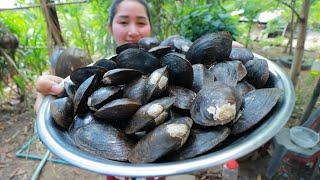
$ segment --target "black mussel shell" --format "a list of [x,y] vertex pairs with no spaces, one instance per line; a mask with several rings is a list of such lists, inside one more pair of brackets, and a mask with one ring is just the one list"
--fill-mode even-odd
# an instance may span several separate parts
[[55,75],[64,78],[71,74],[74,70],[87,65],[91,63],[92,61],[89,55],[85,53],[82,49],[76,48],[67,48],[66,50],[62,52],[57,61],[55,71]]
[[50,109],[51,115],[55,122],[61,127],[66,129],[69,128],[69,127],[73,120],[73,104],[71,99],[67,97],[63,97],[65,98],[61,98],[53,100],[50,104]]
[[205,35],[196,40],[192,45],[188,51],[186,55],[186,58],[193,64],[198,64],[200,63],[206,65],[210,65],[220,61],[228,58],[230,54],[232,47],[232,38],[230,34],[222,32],[217,32],[219,33],[213,33]]
[[124,84],[133,80],[137,78],[143,74],[140,71],[133,69],[119,68],[108,71],[103,76],[102,82],[106,85],[119,85]]
[[193,79],[192,90],[195,92],[197,92],[201,90],[203,86],[210,84],[212,84],[215,80],[215,78],[212,72],[206,69],[204,65],[200,64],[194,64],[193,66],[192,64],[193,72]]
[[90,123],[95,119],[92,113],[90,112],[89,112],[85,114],[77,115],[75,116],[73,121],[69,128],[69,133],[72,137],[74,133],[77,129],[78,129]]
[[87,66],[89,67],[84,67],[74,70],[70,76],[71,81],[78,87],[81,84],[92,75],[96,75],[98,79],[101,79],[104,73],[105,74],[107,71],[108,70],[102,67],[96,66]]
[[140,44],[136,43],[127,43],[122,45],[121,45],[116,48],[116,54],[118,54],[118,55],[124,51],[131,48],[136,49],[143,49],[143,48]]
[[183,87],[190,88],[192,87],[193,79],[193,71],[192,66],[189,61],[184,58],[181,54],[175,53],[169,53],[161,58],[162,67],[163,66],[167,66],[169,73],[169,84]]
[[172,48],[169,46],[157,46],[155,47],[154,47],[148,50],[148,52],[155,56],[155,57],[160,58],[169,53],[172,52]]
[[125,84],[123,92],[123,97],[126,98],[133,100],[140,103],[140,104],[144,104],[142,103],[145,102],[145,88],[147,81],[148,77],[146,76],[141,76],[141,77],[136,79],[129,83]]
[[74,108],[74,113],[77,114],[83,114],[88,109],[87,104],[88,97],[90,96],[93,91],[95,91],[96,88],[98,83],[99,83],[98,79],[96,75],[93,75],[90,77],[82,83],[79,87],[76,92],[73,100]]
[[176,150],[182,146],[186,141],[189,135],[192,124],[192,119],[188,117],[183,117],[177,119],[171,120],[157,127],[152,131],[142,138],[133,148],[130,152],[128,158],[129,162],[134,163],[145,163],[152,162],[169,153],[172,151]]
[[61,47],[57,47],[59,46],[55,47],[49,59],[49,60],[51,67],[52,70],[54,74],[56,74],[55,69],[56,71],[56,65],[58,61],[59,57],[65,49],[66,48]]
[[174,119],[187,116],[190,117],[190,110],[186,110],[182,109],[172,106],[169,111],[169,114],[167,119]]
[[145,50],[139,49],[132,49],[132,48],[124,51],[120,54],[118,55],[117,59],[119,68],[124,68],[135,69],[140,71],[144,73],[142,74],[149,74],[153,72],[155,70],[159,68],[160,68],[160,63],[158,59],[150,53],[146,52]]
[[93,66],[97,66],[102,67],[106,69],[108,70],[106,71],[111,70],[117,68],[117,65],[114,61],[105,59],[101,59],[97,61],[93,64]]
[[168,114],[168,110],[172,105],[174,102],[174,98],[168,97],[163,97],[165,98],[158,99],[147,104],[138,109],[138,110],[132,117],[129,121],[125,129],[125,133],[128,134],[132,134],[139,131],[143,131],[147,129],[149,129],[160,124],[167,118]]
[[141,38],[138,42],[138,44],[139,44],[146,50],[148,50],[159,45],[160,43],[157,38],[153,37],[143,37],[145,38]]
[[210,126],[223,125],[235,119],[236,113],[236,95],[233,89],[227,85],[219,81],[215,81],[211,86],[206,86],[201,90],[198,93],[193,103],[190,111],[192,119],[198,124],[205,126]]
[[254,57],[253,53],[248,49],[247,48],[239,47],[233,47],[230,54],[229,58],[232,60],[238,60],[242,62],[244,64],[248,61],[253,59]]
[[182,109],[190,109],[193,101],[195,99],[196,95],[197,94],[189,89],[183,87],[175,86],[169,86],[168,91],[170,97],[175,97],[175,99],[174,106],[179,108]]
[[240,82],[237,84],[235,89],[237,94],[242,98],[244,95],[253,90],[255,90],[254,86],[253,86],[249,83],[245,81],[241,82]]
[[182,160],[191,158],[209,151],[215,147],[227,138],[231,132],[229,128],[225,127],[217,127],[219,128],[201,129],[191,129],[190,134],[187,141],[181,148],[174,152],[168,155],[166,159],[173,160]]
[[168,71],[166,66],[164,67],[156,70],[148,77],[147,82],[145,86],[145,97],[144,102],[148,102],[162,96],[166,89],[167,88],[169,76]]
[[125,98],[121,98],[123,99],[118,99],[110,102],[106,104],[99,109],[94,113],[94,116],[108,121],[117,122],[129,119],[138,109],[141,105],[141,104],[132,100]]
[[232,87],[235,87],[238,82],[239,81],[243,79],[246,76],[247,72],[243,64],[239,61],[225,61],[227,62],[222,62],[212,66],[210,69],[217,81],[221,81],[228,85]]
[[265,89],[260,89],[251,91],[246,94],[243,98],[242,107],[242,114],[239,120],[233,125],[232,130],[232,134],[238,134],[243,132],[250,128],[256,124],[266,116],[276,104],[279,99],[282,95],[283,93],[280,89],[276,88],[263,88]]
[[77,89],[77,86],[71,81],[64,81],[64,89],[69,98],[73,100]]
[[174,35],[169,37],[160,43],[161,46],[169,46],[174,49],[175,52],[181,53],[185,54],[189,49],[192,44],[193,43],[189,40],[181,36],[177,35]]
[[269,70],[267,61],[262,59],[253,59],[255,60],[251,60],[246,63],[245,66],[247,70],[247,75],[245,78],[245,80],[251,84],[256,88],[261,88],[265,86],[269,78]]
[[130,152],[133,144],[129,138],[123,133],[119,130],[108,124],[100,122],[94,120],[88,124],[77,129],[72,132],[72,136],[74,140],[75,145],[84,151],[96,156],[113,160],[122,161],[127,161],[129,152]]
[[89,96],[87,104],[90,109],[96,111],[104,105],[109,102],[113,100],[117,99],[121,97],[121,92],[119,87],[112,86],[108,86],[106,87],[102,87],[95,91]]

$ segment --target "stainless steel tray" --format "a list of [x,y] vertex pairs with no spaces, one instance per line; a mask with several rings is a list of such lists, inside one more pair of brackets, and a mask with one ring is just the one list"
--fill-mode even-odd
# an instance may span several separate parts
[[[49,96],[45,97],[39,111],[36,124],[39,137],[51,152],[75,166],[101,174],[121,176],[139,177],[156,176],[163,176],[188,173],[208,168],[225,163],[226,161],[244,156],[253,151],[265,143],[278,133],[288,120],[293,110],[295,102],[295,95],[292,83],[288,76],[275,64],[267,59],[271,75],[271,82],[274,86],[283,90],[284,94],[273,110],[271,115],[268,115],[268,119],[253,131],[244,137],[239,139],[230,145],[218,151],[203,155],[199,157],[186,160],[166,163],[134,164],[109,160],[92,156],[88,153],[84,152],[73,146],[70,142],[67,134],[56,127],[50,115],[49,106],[50,102],[53,98]],[[261,56],[255,54],[255,58],[261,58],[266,59]]]

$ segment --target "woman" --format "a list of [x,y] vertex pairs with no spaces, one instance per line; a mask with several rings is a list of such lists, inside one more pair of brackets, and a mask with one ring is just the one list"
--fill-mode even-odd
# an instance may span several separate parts
[[[127,43],[133,43],[138,42],[141,38],[151,36],[151,31],[150,10],[145,0],[114,0],[110,8],[109,13],[109,22],[107,28],[112,35],[115,41],[118,46]],[[55,95],[59,94],[63,91],[63,87],[58,84],[62,81],[62,78],[56,76],[50,75],[42,75],[37,79],[36,83],[36,87],[38,94],[36,102],[34,106],[35,111],[37,111],[41,102],[43,95]]]

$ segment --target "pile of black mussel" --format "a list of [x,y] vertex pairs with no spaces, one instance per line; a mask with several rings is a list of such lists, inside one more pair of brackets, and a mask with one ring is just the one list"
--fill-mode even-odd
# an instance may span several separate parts
[[250,50],[243,48],[232,48],[232,39],[230,34],[225,32],[206,34],[193,43],[180,36],[172,36],[161,42],[154,38],[143,38],[138,43],[122,45],[116,48],[116,55],[106,59],[101,59],[91,66],[84,67],[74,70],[70,76],[71,81],[64,81],[65,93],[50,103],[50,112],[57,126],[70,134],[74,146],[94,156],[120,161],[128,161],[133,163],[167,162],[192,158],[214,150],[226,142],[227,137],[238,137],[243,135],[245,131],[253,127],[269,113],[283,94],[282,90],[268,86],[269,72],[268,65],[265,60],[255,58]]

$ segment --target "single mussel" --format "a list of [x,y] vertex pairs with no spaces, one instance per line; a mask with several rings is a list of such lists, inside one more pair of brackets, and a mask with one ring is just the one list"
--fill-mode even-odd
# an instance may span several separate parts
[[52,118],[53,118],[57,125],[58,125],[63,128],[67,129],[69,127],[73,120],[73,104],[71,99],[67,97],[63,97],[65,98],[61,98],[53,100],[50,104],[50,110]]
[[253,90],[255,90],[254,86],[253,86],[249,83],[245,81],[241,82],[240,82],[237,84],[235,89],[237,94],[242,98],[244,95]]
[[128,43],[121,45],[117,47],[116,48],[116,54],[118,54],[118,55],[124,51],[131,48],[134,49],[143,49],[143,48],[140,44],[136,43]]
[[232,60],[238,60],[242,62],[244,64],[248,61],[253,59],[254,57],[253,53],[248,49],[247,48],[239,47],[233,47],[230,54],[229,58]]
[[134,163],[145,163],[152,162],[169,153],[180,148],[186,141],[189,135],[191,127],[193,122],[191,118],[187,117],[184,117],[172,120],[171,120],[157,127],[152,131],[142,138],[133,148],[130,152],[128,158],[129,162]]
[[88,109],[87,106],[87,101],[92,92],[94,92],[98,85],[97,84],[99,83],[98,78],[96,75],[93,75],[90,77],[82,83],[79,87],[76,92],[73,100],[74,108],[74,112],[75,114],[79,114],[83,113]]
[[186,55],[186,57],[191,63],[192,64],[199,64],[210,65],[219,62],[228,58],[229,58],[230,53],[232,48],[232,38],[230,34],[228,33],[223,32],[219,32],[217,33],[213,33],[205,35],[196,40],[192,45],[188,51]]
[[117,68],[117,65],[114,61],[105,59],[101,59],[97,61],[93,64],[93,66],[97,66],[102,67],[106,69],[108,70],[106,71],[111,70]]
[[141,104],[132,100],[125,98],[121,98],[123,99],[117,99],[110,102],[106,104],[99,109],[94,113],[94,116],[99,118],[105,120],[113,122],[117,122],[129,119],[138,109],[141,105]]
[[71,136],[73,137],[74,143],[80,149],[93,155],[99,157],[120,161],[127,161],[128,155],[131,150],[133,143],[125,134],[111,125],[96,120],[92,120],[91,122],[75,130],[71,130]]
[[96,75],[98,79],[101,79],[102,77],[108,70],[102,67],[96,66],[88,66],[86,67],[82,67],[75,70],[71,73],[70,78],[73,83],[78,87],[87,79],[91,76],[94,75]]
[[218,145],[228,137],[231,131],[228,127],[219,127],[217,128],[201,129],[197,128],[197,129],[192,128],[190,132],[190,134],[187,141],[181,148],[174,152],[170,154],[168,154],[166,159],[171,160],[182,160],[191,158],[209,151]]
[[215,80],[214,74],[211,71],[207,70],[203,64],[194,64],[193,66],[192,64],[193,74],[193,79],[192,90],[195,92],[199,92],[202,88],[204,86],[210,84],[212,84]]
[[159,45],[160,43],[157,38],[153,37],[143,37],[145,38],[141,38],[138,42],[138,44],[142,46],[145,50],[148,50]]
[[173,35],[164,40],[160,43],[160,46],[170,46],[176,52],[184,54],[187,52],[192,44],[193,43],[189,40],[181,36],[177,35]]
[[246,69],[243,64],[239,61],[225,61],[227,62],[222,62],[212,66],[210,69],[217,81],[221,81],[228,85],[232,87],[235,87],[237,83],[245,77],[247,73]]
[[276,104],[279,99],[282,95],[283,93],[280,89],[276,88],[265,88],[263,89],[253,90],[249,92],[243,97],[242,108],[242,114],[239,120],[234,124],[233,125],[232,130],[232,134],[238,134],[243,132],[250,128],[256,124],[264,118],[271,110]]
[[169,81],[168,82],[169,76],[168,71],[166,65],[165,67],[155,70],[149,77],[147,80],[145,87],[145,97],[144,102],[148,102],[157,98],[161,96],[165,91]]
[[251,84],[256,88],[261,88],[265,86],[269,78],[269,70],[267,61],[262,59],[256,59],[252,60],[249,60],[245,65],[245,66],[247,70],[247,75],[245,78],[245,80]]
[[112,86],[108,86],[106,87],[102,87],[95,91],[89,96],[87,104],[90,109],[96,111],[104,105],[109,102],[113,100],[117,99],[121,97],[121,92],[119,87]]
[[139,131],[143,131],[149,129],[150,129],[160,124],[166,119],[168,115],[168,111],[174,102],[174,98],[168,97],[163,97],[165,98],[158,99],[147,104],[138,109],[138,110],[132,117],[129,121],[125,129],[125,133],[128,134],[132,134]]
[[146,98],[145,88],[148,78],[148,77],[143,75],[143,76],[132,81],[126,84],[125,85],[123,91],[123,97],[126,98],[133,100],[141,104],[143,104],[144,103]]
[[235,92],[232,88],[220,81],[217,81],[209,86],[205,86],[202,90],[199,91],[193,103],[190,111],[192,119],[198,124],[205,126],[210,126],[223,125],[235,119],[236,113],[236,105],[237,101]]
[[178,53],[169,53],[162,57],[161,60],[162,66],[167,66],[169,73],[169,84],[183,87],[190,88],[192,87],[193,79],[193,71],[192,66],[189,61],[182,57],[184,56]]
[[155,70],[159,68],[160,68],[160,63],[158,59],[150,53],[145,51],[145,50],[140,49],[136,49],[130,48],[132,49],[128,49],[119,54],[117,58],[119,68],[124,68],[135,69],[139,71],[143,72],[143,74],[149,74],[153,72]]
[[140,71],[133,69],[119,68],[108,71],[103,76],[102,82],[106,85],[119,85],[124,84],[133,80],[137,78],[143,74]]
[[195,99],[196,95],[197,94],[189,89],[183,87],[175,86],[169,86],[168,91],[170,97],[175,97],[175,101],[173,105],[181,109],[190,109],[193,101]]
[[154,47],[148,50],[148,52],[152,54],[153,55],[158,58],[162,58],[165,55],[171,52],[172,52],[172,48],[169,46],[157,46],[155,47]]

